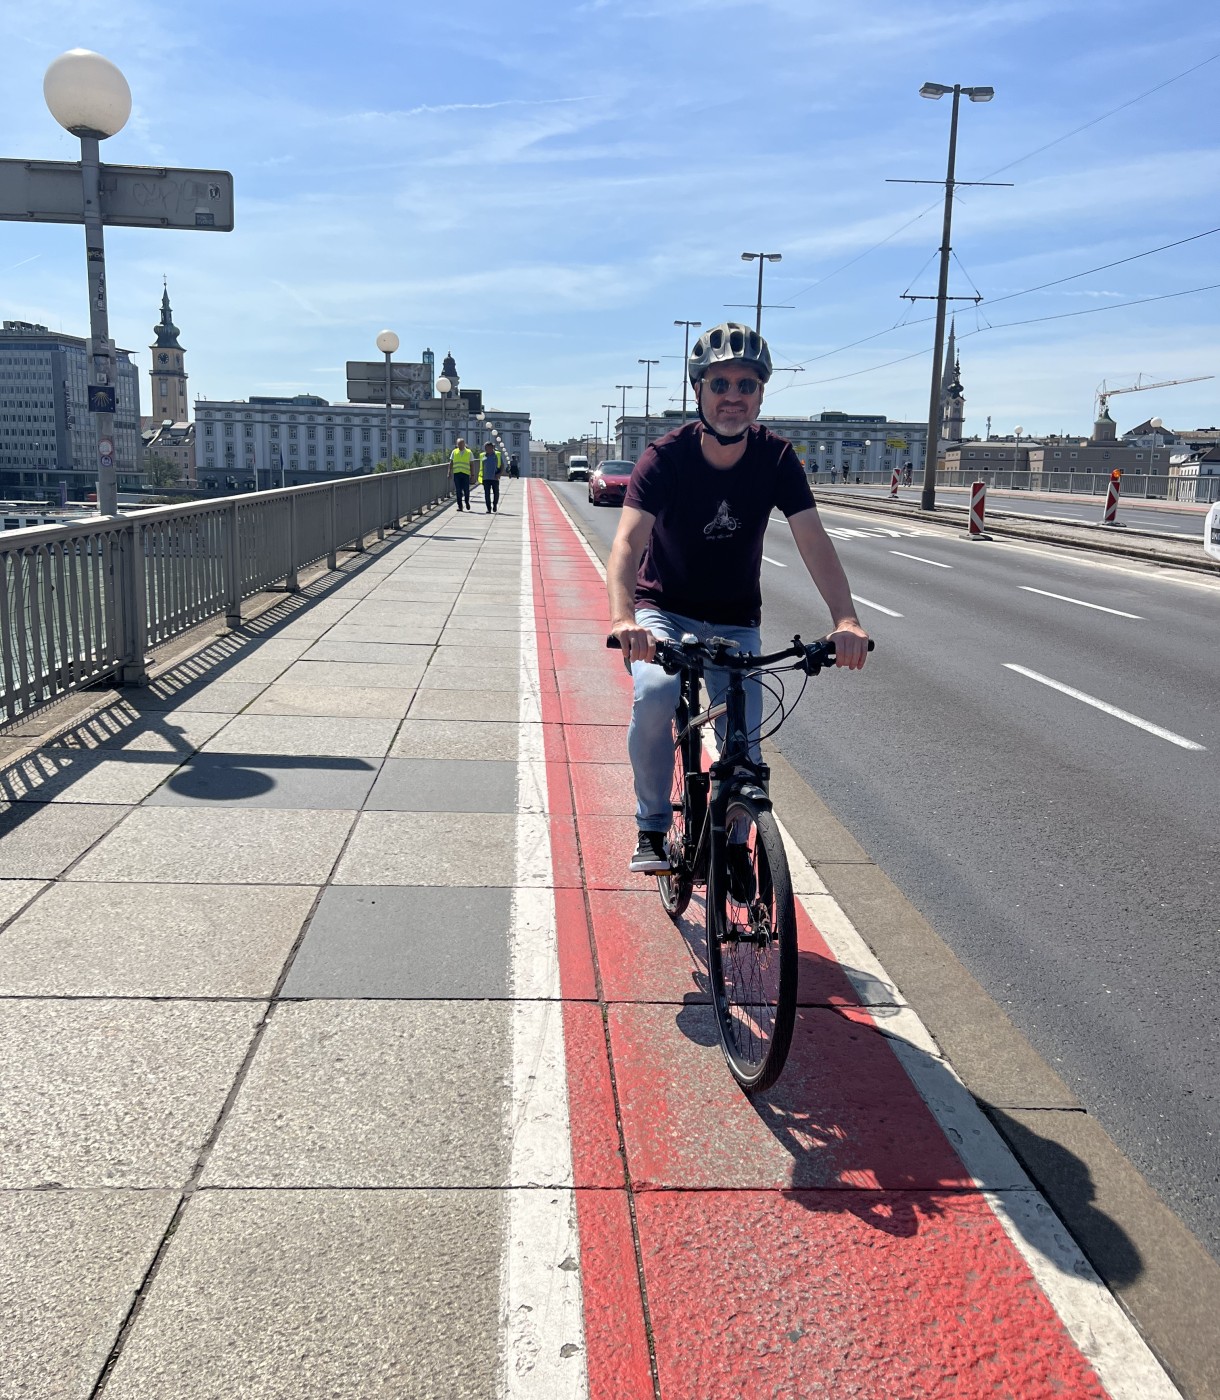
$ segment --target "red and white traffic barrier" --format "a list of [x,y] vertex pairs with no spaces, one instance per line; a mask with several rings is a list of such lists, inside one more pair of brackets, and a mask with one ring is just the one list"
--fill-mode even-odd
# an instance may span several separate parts
[[984,526],[986,485],[982,480],[977,480],[972,485],[968,532],[968,538],[975,540],[990,540],[990,536],[986,534]]
[[900,476],[900,472],[898,467],[894,467],[892,473],[890,488],[890,499],[897,499]]
[[1117,512],[1121,488],[1121,479],[1112,476],[1109,482],[1102,524],[1106,526],[1118,527]]

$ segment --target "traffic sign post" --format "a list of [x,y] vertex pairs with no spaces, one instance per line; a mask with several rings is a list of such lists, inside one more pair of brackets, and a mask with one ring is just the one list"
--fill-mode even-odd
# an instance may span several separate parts
[[[123,227],[193,229],[226,232],[233,229],[233,180],[230,172],[105,164],[100,161],[100,141],[126,122],[126,115],[107,132],[70,124],[67,128],[81,138],[81,162],[0,159],[0,220],[84,224],[90,311],[88,406],[97,430],[98,508],[102,515],[118,514],[113,420],[117,409],[117,356],[109,336],[103,229],[106,224]],[[81,59],[79,51],[63,58]]]

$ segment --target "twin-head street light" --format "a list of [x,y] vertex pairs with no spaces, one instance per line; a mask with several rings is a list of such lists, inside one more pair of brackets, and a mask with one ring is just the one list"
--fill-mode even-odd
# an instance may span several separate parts
[[625,394],[629,389],[633,389],[637,386],[625,385],[616,385],[615,387],[622,391],[622,401],[620,422],[622,423],[622,452],[625,457],[626,445],[625,406]]
[[606,411],[606,445],[607,457],[610,453],[611,436],[610,419],[614,404],[603,404],[602,406]]
[[391,470],[393,465],[392,442],[392,373],[391,358],[394,352],[399,348],[400,342],[398,335],[393,330],[385,329],[376,336],[376,347],[385,354],[385,394],[386,412],[385,431],[386,453],[385,461],[387,471]]
[[[927,510],[935,509],[935,481],[942,424],[941,359],[943,351],[951,241],[951,217],[955,184],[984,184],[992,182],[954,182],[958,116],[961,96],[965,95],[973,102],[990,102],[995,94],[991,86],[967,87],[926,82],[919,89],[919,96],[936,101],[945,95],[953,95],[947,171],[945,181],[891,180],[898,183],[944,183],[945,193],[933,359],[921,507]],[[909,296],[912,301],[925,298]]]
[[759,264],[758,275],[758,286],[756,306],[756,320],[755,329],[757,333],[761,334],[761,312],[763,308],[763,274],[765,262],[777,262],[782,260],[782,254],[775,252],[744,252],[740,255],[742,260],[747,262],[757,260]]
[[650,428],[650,377],[651,367],[660,363],[659,359],[641,359],[636,362],[646,366],[646,390],[644,446],[646,450],[650,440],[649,434]]
[[684,425],[687,420],[687,395],[689,376],[688,372],[689,364],[689,333],[692,328],[701,328],[701,322],[690,320],[675,320],[673,325],[685,327],[682,379],[683,383],[682,420]]

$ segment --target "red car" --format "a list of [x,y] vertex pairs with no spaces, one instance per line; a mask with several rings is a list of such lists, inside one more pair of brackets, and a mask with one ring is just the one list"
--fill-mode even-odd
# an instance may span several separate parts
[[621,505],[625,497],[626,490],[634,464],[624,460],[607,460],[598,466],[589,479],[588,500],[595,505],[611,504]]

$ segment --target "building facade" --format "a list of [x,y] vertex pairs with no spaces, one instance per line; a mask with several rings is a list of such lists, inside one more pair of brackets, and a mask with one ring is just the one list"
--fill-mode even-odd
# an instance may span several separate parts
[[[38,498],[49,494],[82,501],[96,491],[97,469],[96,431],[88,410],[88,356],[86,339],[50,331],[43,325],[5,320],[0,328],[0,496]],[[141,454],[138,371],[127,350],[118,349],[117,358],[117,409],[114,419],[115,459],[119,491],[139,489]]]
[[[837,475],[887,471],[910,462],[916,471],[922,470],[927,434],[927,423],[892,421],[881,415],[862,415],[825,411],[817,415],[784,417],[763,414],[758,421],[792,443],[809,475],[829,474],[833,468]],[[644,415],[628,415],[617,420],[614,446],[618,456],[636,462],[647,444],[683,425],[681,410],[669,410],[648,420],[646,433]],[[688,412],[687,422],[696,416]]]
[[[195,469],[199,488],[211,492],[263,489],[312,483],[341,476],[367,474],[386,461],[385,405],[333,403],[312,394],[284,398],[253,396],[244,401],[196,400]],[[463,436],[470,445],[482,447],[494,425],[510,454],[517,454],[523,464],[529,460],[530,414],[524,411],[485,408],[481,419],[468,411],[467,400],[454,396],[444,399],[434,398],[392,411],[392,457],[407,461],[414,455],[451,452],[457,436]]]

